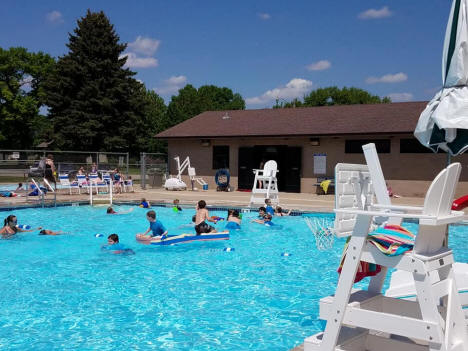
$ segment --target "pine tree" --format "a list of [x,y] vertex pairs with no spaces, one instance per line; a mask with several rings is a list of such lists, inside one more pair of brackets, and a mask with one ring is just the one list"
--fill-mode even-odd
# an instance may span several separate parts
[[121,55],[127,44],[121,44],[113,26],[103,12],[94,13],[88,10],[86,16],[77,21],[77,27],[73,34],[69,34],[69,53],[59,58],[55,72],[47,82],[47,104],[50,108],[50,116],[53,122],[57,146],[63,149],[110,151],[139,151],[142,146],[138,143],[140,133],[144,133],[144,124],[143,119],[145,104],[142,86],[133,77],[135,73],[124,67],[127,59]]

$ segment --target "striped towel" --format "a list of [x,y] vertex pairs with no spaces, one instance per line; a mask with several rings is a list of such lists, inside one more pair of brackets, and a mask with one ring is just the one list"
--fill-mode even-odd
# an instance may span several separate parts
[[403,254],[408,251],[411,251],[413,248],[415,239],[415,235],[406,229],[398,225],[386,225],[385,227],[379,228],[373,232],[368,235],[368,241],[374,245],[384,254],[390,256],[395,256]]
[[[412,250],[414,245],[415,235],[406,229],[398,225],[387,225],[384,227],[376,230],[368,235],[368,241],[375,246],[384,254],[390,256],[396,256]],[[374,276],[381,272],[381,266],[371,263],[360,261],[354,282],[358,282],[364,278],[370,276]],[[341,273],[350,237],[349,237],[345,245],[339,268],[337,273]]]

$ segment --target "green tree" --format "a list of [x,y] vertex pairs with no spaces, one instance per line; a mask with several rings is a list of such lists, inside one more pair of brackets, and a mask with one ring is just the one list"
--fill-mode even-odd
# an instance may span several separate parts
[[245,109],[245,102],[241,95],[232,91],[232,90],[226,87],[219,87],[212,85],[201,86],[198,90],[191,85],[186,85],[185,87],[179,90],[179,94],[176,96],[172,96],[171,100],[169,104],[167,113],[168,115],[169,127],[175,125],[195,116],[205,111],[226,110],[238,110]]
[[360,104],[368,104],[389,103],[392,101],[387,97],[381,98],[377,95],[373,95],[363,89],[352,87],[348,88],[343,86],[342,90],[335,86],[331,87],[321,88],[314,90],[304,97],[304,101],[302,102],[296,99],[291,102],[283,104],[278,104],[278,100],[274,108],[304,107],[319,106],[343,105]]
[[88,10],[86,16],[78,20],[74,34],[69,34],[69,53],[59,58],[56,69],[47,82],[47,103],[50,108],[50,116],[54,123],[54,130],[57,144],[61,149],[121,151],[137,152],[142,149],[141,135],[146,133],[144,119],[145,103],[143,86],[132,77],[136,74],[124,67],[127,58],[121,56],[127,45],[119,42],[120,38],[116,33],[113,26],[103,12],[94,13]]
[[50,124],[45,116],[39,114],[40,107],[44,105],[45,97],[43,82],[53,69],[55,62],[52,57],[42,52],[32,53],[21,47],[16,47],[8,50],[0,49],[0,147],[7,148],[17,148],[24,149],[33,147],[36,143],[47,137]]
[[147,127],[147,131],[145,134],[145,139],[141,141],[145,146],[144,150],[148,152],[167,152],[167,143],[163,141],[155,139],[155,135],[170,127],[167,111],[167,107],[164,102],[164,99],[159,96],[158,94],[151,90],[145,90],[145,96],[146,106],[144,123]]

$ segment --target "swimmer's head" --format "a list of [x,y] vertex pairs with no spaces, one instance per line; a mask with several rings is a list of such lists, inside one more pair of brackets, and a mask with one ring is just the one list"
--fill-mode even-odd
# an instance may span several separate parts
[[194,222],[195,224],[196,220],[196,215],[193,215],[192,218],[192,222]]
[[237,210],[233,210],[232,212],[232,216],[235,217],[239,218],[239,211]]
[[117,234],[112,234],[108,236],[108,243],[112,245],[112,244],[119,243],[119,238]]
[[146,202],[146,200],[147,199],[143,198],[142,197],[141,202]]
[[201,209],[205,208],[206,206],[206,202],[204,200],[200,200],[198,203],[198,208]]
[[4,226],[13,226],[13,227],[17,225],[17,217],[14,215],[9,215],[4,221]]
[[116,213],[113,209],[112,207],[108,207],[107,210],[107,214],[111,214]]
[[279,206],[276,207],[276,212],[278,213],[282,213],[282,208]]
[[148,211],[147,214],[147,219],[151,221],[155,221],[156,219],[156,212],[152,210],[150,211]]
[[271,221],[272,219],[272,215],[271,214],[267,214],[264,216],[264,220],[267,221]]
[[271,205],[271,201],[268,197],[266,200],[265,198],[265,204],[267,205]]
[[259,212],[259,216],[265,216],[266,210],[266,208],[262,206],[262,208],[261,206],[258,210]]
[[179,199],[174,199],[173,202],[174,205],[178,205],[179,203]]

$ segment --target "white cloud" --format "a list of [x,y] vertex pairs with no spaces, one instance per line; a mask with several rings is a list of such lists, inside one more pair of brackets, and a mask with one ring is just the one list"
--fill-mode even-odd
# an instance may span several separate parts
[[152,56],[157,50],[161,42],[160,40],[145,37],[139,36],[138,36],[134,42],[128,43],[128,47],[130,51],[134,52],[148,56]]
[[325,70],[331,67],[331,63],[327,60],[320,60],[320,61],[312,63],[306,66],[306,68],[310,71],[316,71]]
[[121,58],[126,56],[127,57],[127,61],[126,62],[125,67],[134,68],[143,68],[156,67],[160,64],[159,63],[157,59],[152,57],[138,57],[135,53],[129,52],[130,53],[126,53],[119,58]]
[[361,19],[376,19],[388,17],[392,16],[393,13],[391,12],[387,6],[385,6],[380,9],[369,9],[359,14],[358,17]]
[[51,23],[56,23],[56,24],[64,22],[62,14],[58,11],[55,10],[46,14],[46,19]]
[[259,13],[258,15],[260,19],[265,20],[269,20],[271,17],[271,15],[267,13]]
[[299,98],[301,97],[310,90],[313,84],[311,81],[299,78],[294,78],[285,85],[271,90],[266,91],[265,93],[260,96],[249,98],[246,99],[246,103],[255,105],[267,103],[279,98],[280,99],[290,100],[295,98]]
[[379,83],[396,83],[406,81],[408,78],[407,74],[406,74],[402,72],[398,72],[400,73],[392,74],[387,74],[383,76],[379,77],[375,77],[373,76],[369,77],[366,79],[366,83],[370,84]]
[[392,101],[393,102],[403,102],[412,101],[413,99],[413,94],[411,93],[392,93],[387,95]]
[[164,81],[164,85],[161,87],[153,89],[159,94],[164,95],[175,93],[184,86],[185,86],[187,82],[187,77],[183,75],[179,75],[181,76],[173,76],[168,79]]

